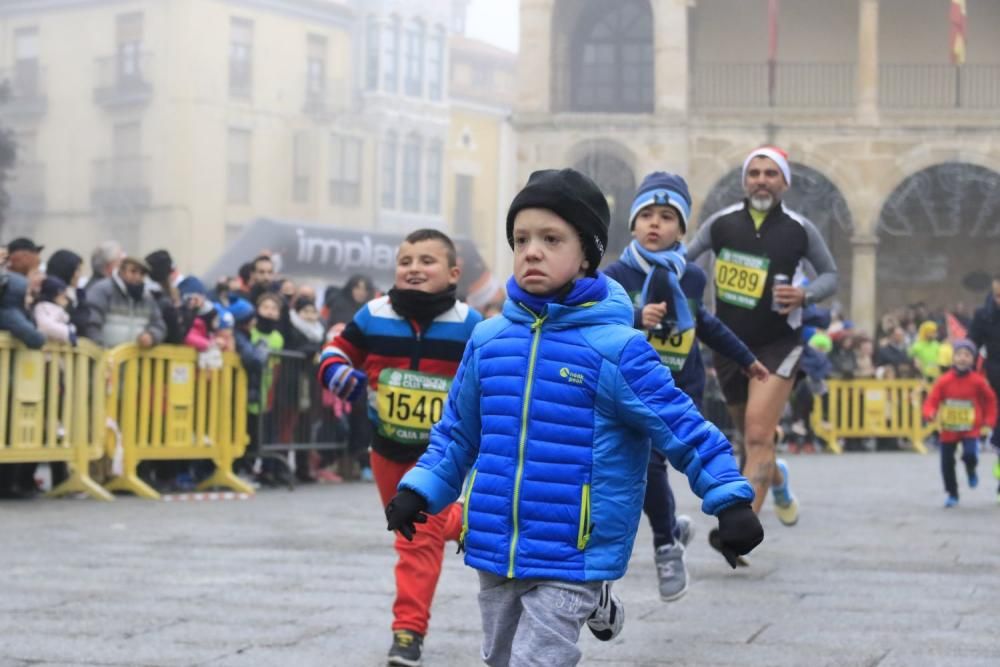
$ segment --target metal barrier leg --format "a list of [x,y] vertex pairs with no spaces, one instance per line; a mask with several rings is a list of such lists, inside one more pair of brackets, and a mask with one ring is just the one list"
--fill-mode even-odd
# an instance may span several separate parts
[[816,437],[823,440],[827,449],[832,453],[837,454],[842,454],[842,450],[836,436],[836,432],[833,426],[833,421],[832,409],[828,403],[828,407],[829,414],[826,414],[826,423],[824,423],[824,414],[822,397],[817,394],[814,398],[813,410],[810,418],[812,430]]
[[161,498],[160,494],[151,487],[139,477],[133,465],[130,470],[106,483],[104,488],[112,492],[127,492],[146,499],[157,500]]
[[252,486],[234,474],[231,469],[231,461],[228,469],[225,469],[216,462],[215,470],[212,475],[197,486],[197,491],[203,491],[215,487],[219,487],[228,488],[237,492],[249,494],[254,494],[254,490]]
[[83,473],[78,467],[74,466],[70,475],[64,482],[49,491],[45,496],[53,498],[81,492],[85,493],[98,500],[110,501],[114,500],[113,495],[91,478],[87,472],[86,466],[83,467]]
[[82,492],[98,500],[109,501],[115,500],[113,495],[89,476],[89,446],[81,444],[75,444],[74,460],[69,465],[71,473],[67,479],[49,491],[45,496],[52,498]]

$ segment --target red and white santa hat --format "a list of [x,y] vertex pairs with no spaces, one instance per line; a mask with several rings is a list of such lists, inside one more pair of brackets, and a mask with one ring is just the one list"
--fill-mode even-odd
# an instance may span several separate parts
[[777,164],[783,175],[787,185],[791,186],[791,172],[787,153],[783,150],[774,146],[763,146],[756,149],[750,153],[743,164],[742,173],[742,179],[745,183],[748,168],[751,161],[757,157],[766,157],[771,159]]

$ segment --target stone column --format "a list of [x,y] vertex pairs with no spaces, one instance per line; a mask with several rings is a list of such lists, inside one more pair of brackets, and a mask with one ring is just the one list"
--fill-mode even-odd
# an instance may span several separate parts
[[878,316],[876,308],[876,289],[875,285],[877,265],[877,254],[878,238],[875,234],[856,233],[851,239],[853,254],[853,265],[851,307],[850,316],[858,330],[874,334],[878,320]]
[[857,94],[856,109],[859,122],[869,124],[878,123],[878,97],[879,75],[878,37],[879,0],[859,0],[859,46],[857,72]]
[[520,31],[518,67],[519,88],[515,111],[531,113],[544,113],[551,111],[551,81],[552,71],[551,26],[554,0],[520,0]]
[[689,73],[688,42],[688,0],[657,0],[652,3],[654,31],[654,46],[655,110],[657,114],[685,115],[688,107]]

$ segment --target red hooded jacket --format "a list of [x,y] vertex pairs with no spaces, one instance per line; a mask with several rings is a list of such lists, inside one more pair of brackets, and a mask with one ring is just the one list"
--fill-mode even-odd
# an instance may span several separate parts
[[992,428],[997,418],[997,397],[983,375],[973,370],[961,376],[952,368],[937,379],[924,403],[923,410],[924,416],[929,422],[940,416],[941,427],[940,436],[942,443],[954,443],[966,438],[978,437],[983,426]]

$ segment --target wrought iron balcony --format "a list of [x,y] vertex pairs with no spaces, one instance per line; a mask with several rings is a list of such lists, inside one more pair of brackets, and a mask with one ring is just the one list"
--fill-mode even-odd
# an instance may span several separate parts
[[151,192],[148,175],[150,159],[144,156],[129,156],[94,161],[92,167],[92,185],[91,198],[93,205],[100,208],[121,209],[145,209],[151,204]]
[[145,52],[133,52],[123,51],[113,56],[100,58],[95,61],[97,73],[97,85],[94,91],[94,101],[106,108],[115,108],[135,106],[145,106],[152,99],[153,87],[150,77],[152,69],[152,54]]
[[934,110],[955,109],[993,111],[1000,107],[1000,66],[967,64],[961,66],[917,64],[884,64],[880,67],[879,90],[880,106],[887,109]]
[[7,91],[7,99],[0,107],[0,114],[7,118],[18,119],[28,119],[41,117],[47,112],[48,102],[45,92],[45,68],[38,65],[36,61],[17,63],[9,70],[0,71],[0,84],[6,83]]
[[315,79],[306,77],[303,84],[304,96],[303,113],[319,119],[325,119],[337,113],[347,111],[351,105],[350,93],[346,80],[329,78]]
[[775,67],[773,92],[769,86],[769,65],[765,63],[705,63],[694,66],[692,73],[693,107],[703,110],[748,109],[809,109],[833,111],[847,110],[854,108],[856,93],[856,66],[848,63],[777,63]]

